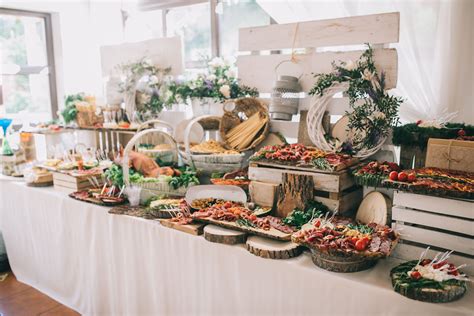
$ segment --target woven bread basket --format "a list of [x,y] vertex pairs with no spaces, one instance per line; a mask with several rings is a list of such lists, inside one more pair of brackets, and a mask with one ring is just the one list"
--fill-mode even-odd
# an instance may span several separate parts
[[185,163],[203,171],[207,173],[220,172],[228,172],[240,169],[244,158],[244,154],[209,154],[193,153],[191,150],[190,140],[189,139],[192,126],[204,120],[208,122],[212,120],[216,121],[220,121],[220,117],[205,115],[206,116],[197,117],[190,121],[185,130],[184,135],[184,152],[182,149],[180,152],[182,158]]

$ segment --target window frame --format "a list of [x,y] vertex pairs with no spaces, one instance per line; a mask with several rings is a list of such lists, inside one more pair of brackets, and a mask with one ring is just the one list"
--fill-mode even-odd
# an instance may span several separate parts
[[[188,6],[204,3],[209,3],[210,12],[211,36],[211,58],[221,56],[221,49],[219,44],[220,40],[219,25],[219,19],[216,10],[217,5],[224,0],[187,0],[171,1],[164,1],[160,5],[159,3],[151,4],[152,0],[148,0],[148,4],[140,6],[142,11],[147,11],[162,10],[162,36],[167,38],[167,14],[170,9],[179,8],[179,7]],[[205,68],[202,62],[194,61],[185,62],[185,69],[194,69]],[[270,25],[277,23],[270,15]]]
[[[51,114],[53,119],[58,119],[58,94],[54,48],[54,44],[52,18],[52,13],[6,8],[0,8],[0,14],[5,15],[22,16],[42,18],[44,20],[45,30],[47,65],[44,66],[48,68],[48,78],[50,90]],[[38,74],[45,68],[40,66],[21,66],[20,71],[16,75],[25,75]]]

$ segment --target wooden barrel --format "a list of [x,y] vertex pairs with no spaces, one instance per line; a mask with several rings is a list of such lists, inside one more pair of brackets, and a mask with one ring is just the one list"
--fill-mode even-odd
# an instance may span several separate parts
[[331,254],[325,253],[315,249],[311,248],[311,252],[312,260],[315,265],[328,271],[345,273],[356,272],[366,270],[372,267],[377,263],[377,259],[372,259],[362,258],[358,256],[353,256],[346,254]]

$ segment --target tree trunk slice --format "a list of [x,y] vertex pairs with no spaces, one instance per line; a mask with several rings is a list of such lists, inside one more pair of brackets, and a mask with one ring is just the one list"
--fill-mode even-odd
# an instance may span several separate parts
[[296,208],[305,209],[306,202],[314,199],[314,182],[312,176],[287,173],[283,173],[282,178],[282,185],[278,188],[277,193],[278,199],[276,215],[277,217],[284,218],[292,211]]
[[400,294],[411,299],[425,302],[436,303],[445,303],[454,301],[460,299],[464,295],[466,291],[466,287],[456,286],[450,286],[443,289],[423,288],[411,288],[404,286],[400,286],[393,289]]
[[334,272],[347,273],[356,272],[366,270],[372,267],[377,263],[377,259],[366,259],[355,257],[355,258],[339,256],[334,256],[323,253],[310,248],[312,260],[315,265],[326,270]]
[[458,284],[446,285],[441,289],[437,288],[417,287],[413,287],[409,286],[401,276],[407,272],[391,272],[390,274],[392,282],[393,287],[396,292],[408,298],[425,302],[436,303],[445,303],[454,301],[459,299],[465,294],[466,290],[466,282],[458,282]]
[[246,249],[251,253],[255,255],[263,258],[274,259],[289,259],[297,256],[302,253],[302,247],[292,242],[277,241],[257,236],[251,236],[247,238],[246,245]]
[[245,243],[247,234],[243,232],[232,230],[223,227],[212,225],[206,225],[204,228],[204,238],[211,242],[219,243],[231,245]]

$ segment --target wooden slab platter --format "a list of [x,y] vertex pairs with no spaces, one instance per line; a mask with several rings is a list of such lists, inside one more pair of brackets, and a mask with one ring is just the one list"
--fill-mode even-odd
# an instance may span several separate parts
[[284,233],[272,227],[268,230],[266,230],[245,226],[240,226],[234,222],[220,221],[209,218],[195,218],[195,221],[197,221],[215,225],[230,229],[235,230],[241,231],[247,233],[278,240],[287,241],[291,240],[291,234]]
[[298,256],[303,252],[303,248],[297,244],[290,241],[283,241],[273,240],[257,236],[248,236],[246,243],[246,249],[251,253],[255,255],[263,258],[274,259],[289,259]]
[[204,238],[210,242],[226,244],[231,245],[245,243],[247,237],[246,233],[239,231],[233,230],[219,226],[213,225],[206,225],[204,228]]
[[197,236],[203,234],[203,230],[206,225],[207,224],[201,223],[193,223],[184,225],[171,221],[171,219],[160,219],[159,221],[162,226],[180,231],[186,233]]

